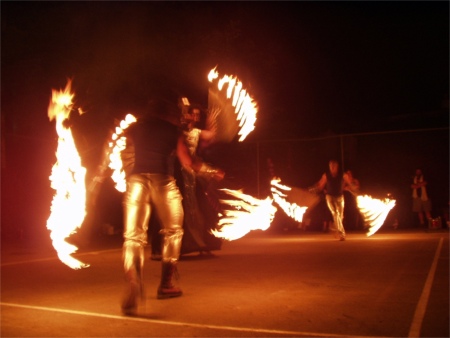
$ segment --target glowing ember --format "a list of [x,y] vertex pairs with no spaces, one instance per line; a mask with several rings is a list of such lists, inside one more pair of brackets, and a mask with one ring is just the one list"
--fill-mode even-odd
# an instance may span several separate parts
[[110,161],[109,166],[113,171],[111,176],[115,184],[116,189],[121,192],[124,192],[126,189],[125,172],[123,166],[122,157],[122,153],[126,146],[126,138],[123,134],[124,132],[129,126],[137,121],[135,117],[131,114],[127,114],[116,129],[112,136],[112,140],[110,143],[110,148],[112,148],[110,154]]
[[[231,103],[235,110],[236,118],[239,123],[239,128],[238,135],[240,136],[239,141],[242,142],[255,127],[254,125],[256,121],[256,115],[258,110],[255,102],[245,89],[242,89],[242,83],[235,77],[226,75],[218,80],[217,86],[220,92],[227,83],[226,98],[231,100]],[[219,75],[214,67],[208,75],[208,80],[211,82],[218,79]]]
[[358,207],[364,218],[365,222],[369,225],[369,229],[366,236],[370,236],[377,232],[384,222],[387,216],[390,211],[395,205],[395,200],[387,198],[383,200],[373,198],[367,195],[361,196],[357,196],[357,203]]
[[287,192],[293,190],[290,187],[280,184],[280,179],[273,179],[271,182],[271,190],[274,201],[278,204],[287,215],[293,219],[298,222],[302,222],[303,216],[308,208],[307,206],[300,206],[295,203],[291,203],[286,200],[287,196]]
[[73,105],[72,100],[74,96],[71,92],[71,81],[69,81],[64,91],[52,91],[52,98],[48,110],[49,121],[56,120],[56,129],[58,136],[58,144],[56,154],[57,160],[53,167],[50,178],[51,186],[56,192],[53,199],[51,207],[51,214],[47,222],[47,227],[51,232],[50,236],[59,258],[63,263],[74,269],[84,268],[90,266],[77,260],[71,256],[78,248],[64,240],[75,232],[83,223],[86,213],[86,197],[85,178],[86,170],[81,164],[81,160],[77,151],[72,134],[71,129],[63,125],[69,117],[70,112]]
[[242,237],[253,230],[262,230],[264,231],[268,229],[273,219],[277,209],[272,204],[272,200],[268,197],[264,200],[260,200],[239,191],[224,189],[220,189],[228,194],[237,198],[236,200],[220,200],[220,202],[229,206],[233,207],[233,209],[224,211],[225,216],[220,219],[218,223],[220,229],[216,230],[212,230],[213,235],[230,241],[238,239]]

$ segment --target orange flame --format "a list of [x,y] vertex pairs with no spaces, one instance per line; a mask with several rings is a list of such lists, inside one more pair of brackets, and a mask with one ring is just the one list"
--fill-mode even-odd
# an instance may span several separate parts
[[[240,137],[238,141],[242,142],[248,135],[251,132],[255,129],[256,115],[258,110],[256,103],[246,90],[242,88],[242,83],[235,77],[226,75],[218,80],[218,88],[220,91],[223,89],[224,85],[228,83],[226,94],[227,98],[232,100],[232,105],[235,109],[236,117],[239,122],[240,130],[237,132]],[[208,80],[212,82],[218,78],[219,75],[214,67],[208,75]]]
[[260,200],[248,195],[241,193],[243,192],[227,189],[219,189],[238,199],[234,200],[220,200],[220,202],[228,205],[234,208],[233,210],[224,210],[225,217],[223,217],[218,221],[219,229],[217,230],[211,230],[212,234],[217,237],[225,239],[229,241],[239,239],[248,233],[253,230],[267,230],[272,222],[277,209],[272,204],[272,200],[268,197],[264,200]]
[[386,198],[382,200],[373,198],[367,195],[358,195],[357,198],[357,203],[358,207],[364,218],[365,222],[369,225],[369,229],[366,235],[370,236],[377,232],[384,222],[387,216],[390,211],[395,205],[396,201],[392,199]]
[[51,214],[47,222],[47,227],[51,232],[52,243],[57,252],[59,259],[65,264],[74,269],[84,268],[89,266],[72,257],[71,254],[77,251],[77,247],[65,241],[65,239],[75,232],[83,223],[86,213],[86,196],[85,179],[86,169],[81,165],[81,161],[70,128],[65,126],[64,122],[68,119],[73,105],[72,100],[74,96],[71,92],[71,81],[69,80],[64,91],[60,91],[52,90],[52,98],[49,105],[48,114],[50,121],[56,119],[56,129],[58,136],[58,144],[56,154],[57,161],[52,168],[52,172],[50,178],[51,186],[56,192],[53,199],[51,207]]
[[113,171],[111,177],[115,183],[115,187],[118,191],[123,192],[126,190],[126,186],[125,173],[123,169],[123,163],[121,157],[121,153],[126,147],[126,138],[123,134],[126,129],[132,124],[136,122],[137,120],[135,116],[131,114],[127,114],[125,117],[116,128],[115,133],[112,134],[112,140],[109,145],[111,149],[110,156],[110,161],[109,166]]
[[284,191],[291,191],[293,188],[281,184],[279,178],[271,180],[271,190],[274,201],[278,204],[287,215],[293,219],[298,222],[302,222],[303,217],[308,207],[304,206],[300,206],[295,203],[291,203],[286,200],[287,195]]

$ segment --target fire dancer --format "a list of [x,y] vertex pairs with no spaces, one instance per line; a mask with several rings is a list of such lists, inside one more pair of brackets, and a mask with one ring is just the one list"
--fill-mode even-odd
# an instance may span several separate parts
[[[184,237],[182,242],[181,253],[182,254],[198,251],[200,254],[205,253],[211,256],[211,250],[220,249],[221,245],[221,240],[211,234],[207,225],[206,213],[201,212],[197,195],[197,189],[204,190],[202,185],[198,186],[198,182],[208,186],[211,178],[217,181],[222,180],[224,176],[223,172],[219,169],[210,167],[211,175],[208,179],[198,181],[197,175],[188,168],[181,167],[181,171],[183,186],[182,185],[183,203],[185,212],[184,229]],[[182,120],[183,133],[185,137],[185,142],[189,150],[190,154],[193,158],[198,158],[197,150],[201,142],[205,147],[214,141],[216,126],[212,123],[210,114],[207,121],[207,129],[200,129],[201,109],[200,105],[192,104],[187,107],[183,113]]]
[[329,170],[323,174],[320,180],[312,187],[309,190],[316,193],[324,190],[327,205],[332,215],[334,223],[334,226],[338,232],[338,234],[340,241],[344,241],[346,236],[343,224],[344,210],[344,193],[343,195],[344,188],[348,187],[352,188],[352,183],[347,173],[344,174],[340,171],[339,164],[336,160],[329,160]]
[[206,171],[202,164],[192,159],[179,131],[179,110],[174,99],[160,99],[152,100],[147,112],[128,128],[125,134],[128,149],[134,149],[133,164],[127,175],[123,204],[124,208],[124,232],[123,257],[125,277],[128,284],[128,289],[122,304],[122,312],[128,315],[136,312],[139,299],[144,299],[144,290],[142,281],[144,262],[144,248],[147,243],[147,230],[151,212],[155,211],[160,221],[163,238],[161,281],[157,291],[158,299],[182,296],[182,290],[173,284],[173,277],[177,272],[177,266],[183,234],[183,223],[184,213],[182,205],[182,197],[173,176],[173,163],[176,153],[182,165],[188,170]]

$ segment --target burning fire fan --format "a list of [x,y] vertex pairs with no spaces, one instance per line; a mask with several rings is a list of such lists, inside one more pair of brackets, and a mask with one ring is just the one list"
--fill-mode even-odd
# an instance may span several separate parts
[[51,206],[51,214],[47,222],[47,227],[51,232],[50,236],[59,258],[63,263],[74,269],[84,268],[90,266],[77,260],[71,256],[78,248],[64,240],[75,233],[82,224],[86,214],[86,199],[85,178],[86,170],[81,164],[81,159],[76,148],[71,129],[67,125],[67,121],[72,110],[73,105],[72,101],[74,96],[71,92],[71,81],[69,81],[64,91],[52,90],[52,98],[48,110],[48,116],[50,120],[56,119],[56,129],[58,136],[58,144],[56,153],[57,161],[53,166],[50,178],[51,182],[51,187],[56,191]]
[[209,74],[208,78],[212,85],[209,90],[208,99],[208,105],[209,111],[217,117],[217,130],[216,141],[227,142],[232,141],[235,136],[239,134],[239,141],[241,142],[255,129],[256,115],[258,110],[255,101],[243,87],[242,83],[237,77],[225,75],[221,79],[216,69],[212,69]]

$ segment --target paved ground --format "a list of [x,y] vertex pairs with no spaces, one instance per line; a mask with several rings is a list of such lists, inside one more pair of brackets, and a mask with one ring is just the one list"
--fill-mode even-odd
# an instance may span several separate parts
[[147,259],[145,268],[146,300],[136,317],[121,316],[119,305],[124,287],[121,263],[120,235],[105,237],[80,250],[75,256],[91,266],[85,269],[72,270],[60,262],[46,240],[25,240],[3,243],[1,262],[1,337],[268,337],[449,337],[449,231],[398,230],[378,233],[368,238],[362,233],[349,233],[346,242],[339,242],[329,234],[295,231],[280,233],[256,231],[238,240],[224,243],[222,249],[215,252],[215,257],[184,256],[179,264],[180,278],[179,283],[185,292],[181,298],[156,300],[156,291],[160,274],[160,263]]

